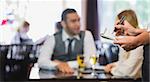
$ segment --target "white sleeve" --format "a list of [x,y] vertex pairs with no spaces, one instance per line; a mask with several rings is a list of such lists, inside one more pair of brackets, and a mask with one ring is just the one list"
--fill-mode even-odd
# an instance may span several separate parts
[[41,49],[40,52],[40,54],[38,60],[38,64],[39,68],[48,69],[48,70],[55,69],[55,68],[57,64],[58,63],[54,63],[56,62],[51,61],[51,58],[53,51],[55,43],[55,39],[54,36],[51,36],[48,38],[47,39],[44,43],[44,44]]
[[72,68],[78,68],[78,64],[77,61],[68,61],[67,64]]
[[14,37],[12,38],[11,43],[12,44],[20,44],[20,37],[19,33],[16,33]]
[[85,62],[88,67],[89,65],[89,59],[91,55],[96,55],[96,48],[94,40],[91,32],[89,31],[85,31],[84,45],[84,52]]
[[[138,73],[141,69],[143,58],[143,46],[141,46],[135,49],[130,51],[129,56],[126,60],[121,60],[123,61],[119,60],[120,61],[122,62],[117,62],[119,63],[115,66],[117,67],[112,68],[112,69],[111,73],[116,76],[125,76],[136,77],[136,73],[137,75]],[[122,55],[124,55],[123,53]]]

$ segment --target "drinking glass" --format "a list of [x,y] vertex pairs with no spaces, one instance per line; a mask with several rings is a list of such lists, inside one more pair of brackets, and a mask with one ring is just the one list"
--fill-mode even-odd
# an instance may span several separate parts
[[92,71],[91,75],[94,76],[96,76],[95,67],[95,65],[97,61],[97,57],[98,56],[94,55],[90,57],[90,62],[92,66]]

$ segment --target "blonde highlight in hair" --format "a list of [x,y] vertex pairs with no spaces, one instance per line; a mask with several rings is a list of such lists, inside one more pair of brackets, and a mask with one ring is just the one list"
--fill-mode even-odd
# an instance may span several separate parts
[[117,15],[118,19],[121,19],[122,16],[126,16],[126,19],[133,27],[138,28],[139,28],[138,24],[138,20],[136,15],[134,11],[130,9],[131,10],[125,10],[121,12]]

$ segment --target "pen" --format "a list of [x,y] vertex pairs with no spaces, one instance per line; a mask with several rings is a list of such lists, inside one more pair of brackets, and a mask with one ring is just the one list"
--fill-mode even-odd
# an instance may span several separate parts
[[[126,16],[122,16],[119,23],[116,25],[123,25],[124,19],[125,21]],[[117,31],[119,29],[115,28],[113,32],[113,33]],[[123,32],[123,29],[120,30]]]

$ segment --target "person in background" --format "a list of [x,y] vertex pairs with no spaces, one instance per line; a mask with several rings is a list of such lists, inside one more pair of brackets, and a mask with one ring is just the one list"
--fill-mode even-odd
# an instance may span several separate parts
[[90,31],[84,30],[86,31],[81,31],[80,28],[80,18],[75,9],[65,9],[62,14],[61,17],[61,24],[63,28],[59,31],[55,33],[55,34],[51,36],[45,41],[43,46],[41,50],[41,54],[39,55],[38,62],[39,68],[43,69],[47,69],[49,70],[53,69],[57,69],[62,72],[64,73],[68,73],[70,74],[74,73],[73,67],[74,68],[78,68],[78,64],[76,60],[77,56],[77,55],[81,54],[84,55],[85,59],[84,59],[86,64],[89,61],[90,55],[96,55],[96,49],[93,37]]
[[25,20],[20,28],[18,28],[17,32],[11,42],[11,44],[33,44],[33,42],[31,38],[30,39],[28,35],[27,34],[27,33],[29,30],[29,28],[30,24],[26,21]]
[[56,23],[55,32],[61,31],[63,28],[61,24],[61,21],[60,21]]
[[[28,45],[33,45],[33,43],[32,39],[29,38],[27,34],[28,30],[29,32],[29,28],[30,24],[26,21],[23,21],[23,22],[20,28],[18,28],[17,32],[13,38],[12,37],[11,44],[16,44],[18,45],[13,45],[11,49],[10,47],[7,57],[8,58],[10,58],[12,56],[13,59],[23,59],[24,57],[24,56],[19,54],[19,53],[21,50],[22,48],[23,50],[22,46],[19,46],[23,44]],[[32,49],[27,49],[30,50]]]
[[[137,48],[133,50],[127,51],[120,47],[119,60],[117,62],[111,63],[105,66],[105,72],[109,72],[115,76],[121,76],[125,77],[126,76],[136,78],[141,78],[141,70],[143,58],[143,46],[141,46],[137,47]],[[117,15],[117,18],[116,23],[117,25],[119,18],[120,20],[122,16],[125,16],[126,17],[126,21],[127,21],[134,27],[130,27],[131,29],[133,29],[131,28],[136,29],[134,28],[139,29],[138,24],[137,18],[135,12],[132,10],[125,10],[123,11]],[[121,28],[120,30],[119,28],[116,32],[116,36],[118,36],[118,38],[122,38],[119,35],[123,33],[120,33]],[[128,35],[127,31],[124,31],[123,34],[124,36],[128,36]]]
[[150,32],[142,29],[137,29],[133,28],[133,26],[129,23],[127,22],[129,21],[124,21],[124,25],[115,25],[116,29],[120,29],[122,28],[126,31],[128,35],[129,35],[131,36],[126,36],[123,38],[116,38],[116,41],[113,43],[118,44],[121,46],[121,47],[127,51],[135,49],[140,46],[144,45],[144,55],[143,53],[144,57],[144,60],[142,66],[142,81],[145,82],[149,82],[149,65],[150,67],[149,63],[150,65],[149,60],[149,56],[150,52],[149,54],[150,46]]

